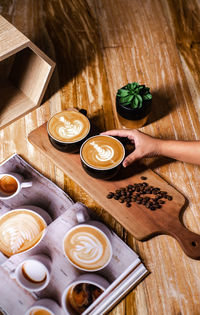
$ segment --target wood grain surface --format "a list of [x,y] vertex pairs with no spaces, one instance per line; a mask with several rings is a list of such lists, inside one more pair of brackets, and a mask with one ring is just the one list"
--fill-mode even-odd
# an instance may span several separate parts
[[[122,168],[115,177],[107,181],[94,178],[86,174],[82,166],[79,153],[72,153],[60,152],[52,146],[48,138],[47,123],[46,123],[31,132],[28,136],[28,140],[37,148],[42,152],[87,193],[93,199],[116,219],[129,232],[138,240],[147,240],[157,235],[164,234],[170,235],[176,238],[179,242],[185,253],[190,257],[196,259],[200,259],[200,235],[194,233],[185,228],[181,221],[182,214],[186,207],[187,203],[183,195],[175,189],[149,168],[147,169],[136,163],[135,167],[131,166],[125,169]],[[141,204],[134,203],[131,208],[127,208],[125,203],[123,204],[113,198],[111,200],[107,198],[108,192],[114,192],[122,187],[127,187],[129,184],[142,183],[142,177],[146,178],[148,185],[155,188],[157,187],[162,191],[164,191],[172,197],[172,201],[161,199],[164,203],[159,210],[152,211]]]
[[[138,253],[151,273],[148,277],[119,304],[109,313],[113,315],[125,314],[132,315],[176,314],[200,315],[200,262],[188,258],[182,251],[176,240],[169,236],[159,236],[146,242],[139,242],[82,189],[40,152],[28,142],[27,137],[30,132],[44,123],[56,112],[69,107],[86,108],[89,116],[101,130],[120,127],[115,108],[115,93],[118,88],[131,81],[138,81],[151,87],[153,95],[153,109],[148,124],[141,129],[148,134],[162,138],[191,140],[200,139],[200,126],[199,55],[199,32],[200,0],[180,0],[176,1],[168,0],[70,0],[32,1],[0,0],[0,13],[12,23],[49,56],[57,65],[41,107],[0,131],[0,157],[2,161],[15,152],[20,154],[41,172],[59,185],[76,201],[81,201],[101,215],[105,222]],[[153,169],[176,188],[190,201],[183,218],[185,225],[194,232],[200,233],[200,214],[199,210],[200,198],[199,189],[200,167],[162,158],[158,158],[145,161],[148,166]]]

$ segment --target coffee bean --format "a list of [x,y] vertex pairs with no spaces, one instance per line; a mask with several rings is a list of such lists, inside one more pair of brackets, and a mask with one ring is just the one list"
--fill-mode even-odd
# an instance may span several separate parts
[[109,199],[113,198],[114,195],[111,191],[109,194],[108,192],[107,198]]
[[132,189],[133,187],[133,185],[127,185],[129,186],[127,187]]
[[173,198],[173,197],[169,195],[167,195],[167,198],[170,202]]
[[[134,202],[144,205],[146,208],[152,210],[161,209],[163,204],[166,202],[162,199],[166,199],[170,201],[174,198],[172,196],[168,195],[166,191],[162,191],[159,187],[155,187],[151,185],[144,181],[145,182],[139,183],[130,184],[125,187],[119,187],[121,188],[115,190],[115,192],[109,192],[106,197],[109,199],[113,198],[121,203],[125,203],[127,207],[131,207],[131,203]],[[145,176],[141,176],[142,181],[147,179]],[[148,194],[153,196],[144,196]]]

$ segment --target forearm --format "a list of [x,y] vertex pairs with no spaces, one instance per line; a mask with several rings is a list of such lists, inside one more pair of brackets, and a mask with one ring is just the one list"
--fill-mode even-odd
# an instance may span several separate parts
[[166,156],[178,160],[198,165],[200,165],[200,141],[185,141],[165,140],[161,140],[159,139],[157,143],[157,150],[160,156],[161,155]]

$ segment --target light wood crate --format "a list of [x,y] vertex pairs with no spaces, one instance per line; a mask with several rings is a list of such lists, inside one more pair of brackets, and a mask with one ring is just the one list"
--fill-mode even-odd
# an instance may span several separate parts
[[3,128],[34,109],[40,105],[44,94],[56,64],[36,46],[25,36],[10,23],[0,15],[0,129]]

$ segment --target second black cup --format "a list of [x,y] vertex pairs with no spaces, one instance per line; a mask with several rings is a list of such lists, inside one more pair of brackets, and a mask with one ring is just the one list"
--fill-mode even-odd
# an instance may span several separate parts
[[90,122],[88,118],[77,110],[75,109],[69,109],[61,112],[57,113],[53,116],[51,118],[48,122],[47,127],[48,136],[51,143],[55,148],[61,151],[66,152],[70,152],[74,153],[79,151],[81,145],[88,135],[90,131]]

